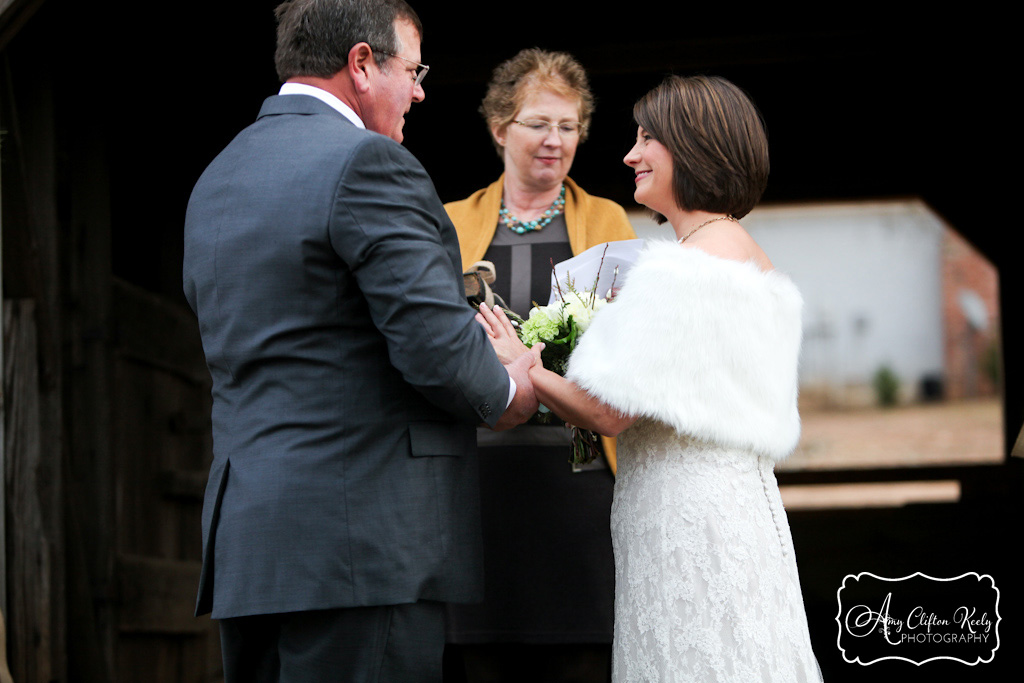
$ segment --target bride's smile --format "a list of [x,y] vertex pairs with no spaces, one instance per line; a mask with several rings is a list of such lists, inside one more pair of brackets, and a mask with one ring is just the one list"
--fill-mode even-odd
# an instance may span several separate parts
[[624,157],[623,162],[634,170],[636,187],[634,194],[635,200],[653,210],[665,214],[675,204],[672,187],[673,173],[673,165],[670,151],[641,127],[639,127],[635,144],[628,154]]

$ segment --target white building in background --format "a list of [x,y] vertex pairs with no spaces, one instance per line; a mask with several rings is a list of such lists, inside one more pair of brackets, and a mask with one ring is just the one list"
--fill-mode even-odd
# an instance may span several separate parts
[[[802,397],[808,401],[836,405],[867,405],[876,401],[872,381],[879,369],[886,366],[898,376],[903,401],[919,397],[923,386],[945,381],[947,364],[943,302],[943,252],[948,225],[920,200],[760,206],[742,220],[744,226],[764,249],[777,269],[789,275],[805,296],[804,337],[800,371]],[[641,209],[629,215],[640,237],[674,239],[669,226],[657,226]]]

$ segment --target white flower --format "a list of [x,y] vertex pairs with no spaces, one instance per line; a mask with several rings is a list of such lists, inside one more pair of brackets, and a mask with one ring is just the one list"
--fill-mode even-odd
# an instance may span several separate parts
[[585,332],[590,325],[593,315],[606,304],[605,298],[595,297],[591,308],[591,296],[585,292],[582,296],[578,293],[573,291],[565,294],[562,312],[563,321],[567,321],[570,316],[574,319],[581,332]]

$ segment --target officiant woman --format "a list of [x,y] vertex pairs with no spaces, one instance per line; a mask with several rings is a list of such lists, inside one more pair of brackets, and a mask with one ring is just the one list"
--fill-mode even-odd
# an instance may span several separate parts
[[[557,419],[553,425],[528,424],[504,433],[479,430],[486,597],[484,604],[450,607],[445,671],[460,670],[451,680],[488,681],[556,680],[605,682],[609,676],[614,586],[609,520],[614,474],[614,440],[603,440],[604,457],[576,472],[568,462],[570,433]],[[569,54],[527,48],[495,69],[481,108],[505,172],[490,185],[446,207],[457,230],[465,271],[481,259],[494,263],[496,278],[491,287],[519,316],[527,317],[533,302],[549,303],[551,266],[602,242],[636,238],[622,207],[609,200],[588,194],[568,177],[578,145],[586,138],[594,105],[584,68]]]

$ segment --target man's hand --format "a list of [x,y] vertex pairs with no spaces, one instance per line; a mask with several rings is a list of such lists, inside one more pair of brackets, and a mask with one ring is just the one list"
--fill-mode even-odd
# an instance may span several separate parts
[[529,374],[529,369],[535,364],[540,363],[540,354],[544,344],[538,344],[527,350],[511,363],[505,365],[505,369],[516,384],[516,392],[514,398],[493,428],[494,431],[503,431],[519,425],[527,421],[537,410],[539,406]]

